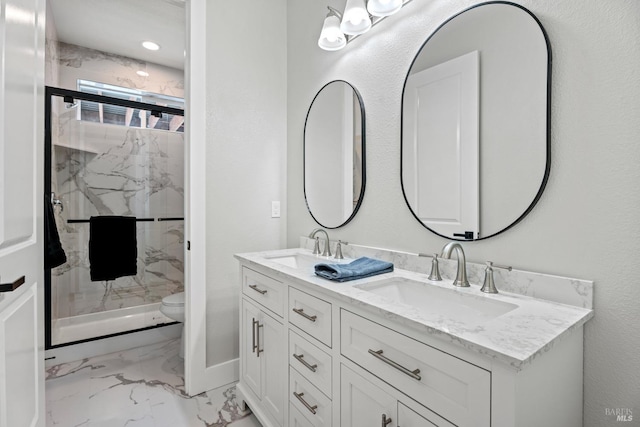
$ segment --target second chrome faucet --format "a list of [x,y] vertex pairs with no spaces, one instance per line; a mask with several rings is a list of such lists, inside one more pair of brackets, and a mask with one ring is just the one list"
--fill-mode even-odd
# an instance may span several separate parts
[[457,271],[456,276],[454,280],[453,285],[459,287],[469,287],[470,285],[467,277],[466,264],[466,258],[462,247],[459,243],[451,242],[444,246],[442,250],[441,257],[449,259],[451,257],[451,253],[455,250],[458,262],[457,267]]

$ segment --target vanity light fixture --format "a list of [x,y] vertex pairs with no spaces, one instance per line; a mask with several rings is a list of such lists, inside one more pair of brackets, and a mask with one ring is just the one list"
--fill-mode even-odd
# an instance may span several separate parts
[[143,41],[142,44],[143,47],[149,50],[156,51],[160,49],[160,47],[157,43],[150,41]]
[[332,51],[342,49],[346,44],[346,37],[340,28],[340,21],[342,17],[340,13],[335,9],[328,6],[329,11],[325,19],[322,29],[320,37],[318,41],[318,46],[325,50]]
[[367,4],[367,9],[370,14],[374,16],[381,17],[389,16],[395,13],[401,9],[403,5],[403,0],[369,0]]
[[365,0],[347,0],[340,28],[343,33],[350,35],[359,35],[368,31],[373,25],[365,4]]
[[403,6],[413,0],[347,0],[346,6],[343,14],[328,5],[329,13],[326,15],[318,43],[319,47],[325,50],[332,51],[339,50],[346,46],[351,40],[368,31],[379,22],[389,16],[399,11]]

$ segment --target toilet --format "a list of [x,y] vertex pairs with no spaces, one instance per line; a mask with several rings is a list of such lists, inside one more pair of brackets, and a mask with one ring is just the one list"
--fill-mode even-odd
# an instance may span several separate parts
[[[183,323],[185,319],[185,293],[183,292],[169,295],[163,298],[160,308],[160,312],[171,319]],[[184,324],[181,333],[181,339],[179,353],[180,358],[184,358]]]

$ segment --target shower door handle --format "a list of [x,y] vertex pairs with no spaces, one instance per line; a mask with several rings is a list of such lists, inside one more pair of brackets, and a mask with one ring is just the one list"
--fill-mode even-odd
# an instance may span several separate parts
[[19,287],[26,282],[26,280],[25,276],[21,276],[21,277],[11,283],[4,283],[0,284],[0,292],[11,292],[15,290]]

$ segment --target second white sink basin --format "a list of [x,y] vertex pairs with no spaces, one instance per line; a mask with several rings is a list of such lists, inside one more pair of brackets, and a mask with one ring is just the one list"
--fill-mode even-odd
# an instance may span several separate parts
[[495,300],[488,296],[471,294],[470,292],[480,292],[474,289],[448,289],[426,283],[400,278],[394,278],[375,283],[355,286],[361,289],[381,296],[393,301],[415,307],[429,314],[445,316],[450,319],[454,319],[475,324],[493,319],[516,309],[517,305],[502,301]]

